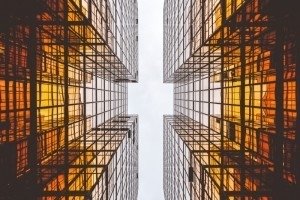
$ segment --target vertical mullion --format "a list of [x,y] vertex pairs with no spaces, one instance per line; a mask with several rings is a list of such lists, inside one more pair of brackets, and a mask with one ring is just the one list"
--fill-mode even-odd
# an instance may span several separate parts
[[[69,46],[68,35],[68,8],[68,0],[64,0],[64,17],[63,30],[64,37],[63,35],[64,61],[64,92],[65,96],[64,103],[64,141],[65,139],[64,146],[64,183],[65,187],[64,189],[66,193],[67,194],[69,185],[68,182],[68,177],[69,161],[68,157],[69,153],[69,101],[69,87],[68,83],[69,83],[68,73],[69,69],[68,70],[69,65],[68,61],[69,57],[69,51],[68,44]],[[66,194],[66,200],[68,200],[69,199],[68,194],[67,196]]]
[[37,198],[37,172],[38,174],[37,166],[38,162],[37,147],[37,140],[38,136],[37,129],[37,76],[37,39],[36,34],[37,36],[36,13],[37,10],[33,9],[30,14],[29,30],[28,51],[28,67],[30,70],[30,125],[29,148],[29,167],[31,170],[31,177],[32,191],[30,195],[32,199]]

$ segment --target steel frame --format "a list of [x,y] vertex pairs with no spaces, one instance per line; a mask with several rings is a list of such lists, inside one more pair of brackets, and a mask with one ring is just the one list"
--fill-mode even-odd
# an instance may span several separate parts
[[[175,1],[165,0],[164,12],[164,82],[169,83],[174,83],[174,116],[165,116],[164,124],[164,152],[165,156],[164,169],[164,179],[165,199],[294,199],[299,189],[299,160],[296,155],[300,146],[298,138],[299,132],[297,127],[299,115],[299,85],[297,79],[297,68],[299,57],[298,49],[299,29],[295,20],[298,15],[293,1],[288,1],[284,4],[276,1],[260,0],[199,0]],[[193,181],[189,180],[191,167],[193,171]]]
[[32,0],[26,1],[12,0],[0,3],[0,80],[0,199],[136,199],[138,183],[138,125],[137,116],[128,115],[128,83],[138,81],[138,34],[137,1],[75,0]]

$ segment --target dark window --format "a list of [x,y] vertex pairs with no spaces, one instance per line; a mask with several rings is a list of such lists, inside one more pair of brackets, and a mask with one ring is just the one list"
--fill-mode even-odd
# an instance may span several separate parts
[[235,130],[235,124],[231,122],[227,122],[227,130],[228,138],[233,141],[235,141],[236,137]]
[[189,167],[189,172],[188,177],[189,175],[188,179],[189,177],[189,182],[193,182],[193,176],[194,170],[193,172],[193,167]]

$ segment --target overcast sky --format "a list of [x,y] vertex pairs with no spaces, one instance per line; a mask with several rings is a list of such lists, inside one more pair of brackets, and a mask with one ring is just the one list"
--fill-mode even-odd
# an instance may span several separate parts
[[139,83],[129,85],[129,113],[139,115],[139,160],[139,200],[163,200],[163,126],[163,114],[172,114],[173,102],[173,88],[171,84],[163,84],[163,0],[138,0],[139,8]]

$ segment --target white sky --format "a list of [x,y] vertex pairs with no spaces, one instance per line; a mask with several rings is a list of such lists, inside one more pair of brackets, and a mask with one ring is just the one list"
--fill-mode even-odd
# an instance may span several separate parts
[[129,114],[139,114],[139,190],[139,200],[163,200],[163,114],[172,114],[173,104],[173,86],[170,84],[163,84],[163,0],[138,0],[139,8],[139,83],[135,84],[129,84]]

